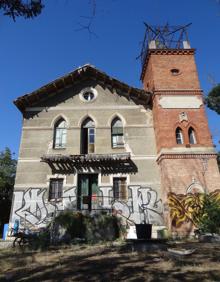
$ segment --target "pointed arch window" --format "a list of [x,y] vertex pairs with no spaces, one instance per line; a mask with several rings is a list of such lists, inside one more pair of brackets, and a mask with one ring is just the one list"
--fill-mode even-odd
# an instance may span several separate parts
[[95,125],[94,121],[90,118],[88,116],[82,124],[81,131],[81,154],[85,154],[94,153],[95,151]]
[[111,134],[112,148],[123,147],[124,145],[123,127],[123,126],[122,122],[120,118],[117,117],[113,119],[111,126]]
[[184,142],[183,136],[183,132],[182,132],[181,128],[178,127],[176,130],[176,143],[179,144],[183,144]]
[[65,148],[66,146],[66,138],[67,134],[66,121],[62,118],[56,122],[56,123],[54,127],[54,146],[52,146],[56,149],[61,148]]
[[196,139],[196,135],[194,130],[191,126],[188,131],[189,143],[192,144],[196,144],[197,143]]

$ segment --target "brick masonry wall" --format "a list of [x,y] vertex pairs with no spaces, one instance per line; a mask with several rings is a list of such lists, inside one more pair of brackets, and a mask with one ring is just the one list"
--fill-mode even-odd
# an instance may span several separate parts
[[[186,54],[177,54],[173,53],[169,54],[159,54],[155,53],[149,55],[147,66],[143,81],[144,87],[146,89],[152,90],[159,89],[200,89],[200,85],[199,81],[193,52]],[[173,75],[171,72],[171,69],[177,69],[181,72],[177,75]]]
[[162,183],[163,196],[165,200],[165,198],[168,193],[173,192],[177,194],[185,194],[190,191],[186,190],[194,183],[200,183],[204,187],[206,187],[208,192],[214,191],[219,188],[219,171],[216,165],[216,159],[213,157],[209,157],[207,165],[207,170],[205,171],[202,159],[202,155],[201,158],[193,158],[187,159],[183,158],[177,159],[165,159],[160,162]]
[[167,197],[170,192],[177,194],[181,194],[186,195],[187,193],[191,193],[200,192],[205,188],[206,192],[211,192],[219,189],[220,180],[220,176],[218,168],[216,164],[216,158],[209,158],[208,161],[207,169],[208,170],[204,171],[204,167],[201,159],[195,159],[166,159],[162,160],[160,164],[161,174],[161,185],[162,195],[161,195],[164,206],[164,218],[165,222],[173,236],[175,237],[175,233],[179,236],[188,236],[193,234],[195,226],[189,221],[184,223],[177,227],[172,225],[172,221],[170,217],[170,211],[168,205],[168,201]]
[[[170,230],[182,234],[190,234],[194,227],[192,223],[186,223],[177,228],[171,225],[170,211],[168,206],[167,197],[170,192],[177,194],[183,194],[206,191],[210,192],[220,188],[220,176],[214,152],[213,145],[206,115],[204,104],[199,107],[185,108],[180,108],[176,106],[169,108],[162,107],[160,101],[161,97],[168,97],[172,103],[172,97],[177,97],[180,95],[184,101],[184,95],[198,98],[202,102],[202,89],[201,91],[196,67],[193,50],[187,51],[182,50],[177,54],[175,50],[162,51],[154,50],[148,54],[145,73],[143,77],[143,83],[144,89],[154,93],[153,100],[153,118],[158,156],[162,152],[164,152],[158,163],[160,165],[161,181],[161,194],[164,205],[164,218],[166,223]],[[193,127],[196,133],[197,144],[193,145],[189,145],[188,128]],[[184,144],[180,145],[176,143],[176,128],[181,127],[184,138]],[[181,111],[187,114],[187,120],[180,121],[180,115]],[[179,69],[179,75],[173,75],[170,69]],[[203,159],[208,157],[207,169],[205,169]],[[191,154],[187,156],[184,154]]]
[[[156,137],[157,148],[158,152],[163,148],[181,147],[185,147],[185,145],[177,145],[175,132],[177,127],[181,128],[183,133],[185,144],[189,144],[188,134],[188,130],[191,125],[194,129],[196,134],[197,144],[195,145],[191,145],[191,147],[204,146],[212,147],[213,145],[209,129],[206,115],[205,110],[203,105],[198,109],[163,109],[159,104],[160,95],[156,95],[154,99],[153,106],[153,113],[154,125]],[[184,111],[188,117],[188,121],[179,122],[179,114]]]

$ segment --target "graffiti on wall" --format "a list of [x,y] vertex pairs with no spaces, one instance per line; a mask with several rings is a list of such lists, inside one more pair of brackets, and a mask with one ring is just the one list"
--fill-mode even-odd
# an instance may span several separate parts
[[[76,187],[73,187],[67,190],[64,190],[62,199],[57,201],[48,201],[47,196],[47,188],[30,188],[26,190],[19,191],[15,191],[14,194],[13,206],[11,222],[13,223],[17,218],[23,227],[29,224],[35,226],[42,227],[49,223],[53,216],[60,211],[67,209],[76,210],[77,208],[77,198]],[[163,225],[162,210],[162,201],[159,199],[156,191],[149,187],[133,186],[128,186],[128,198],[126,201],[116,200],[110,195],[113,195],[112,187],[99,187],[100,195],[100,204],[97,208],[102,209],[115,210],[118,214],[120,214],[125,218],[137,223],[146,222],[159,225]]]
[[43,226],[50,221],[53,216],[55,212],[58,212],[65,209],[69,209],[74,207],[76,201],[75,186],[63,192],[63,200],[59,202],[48,201],[46,196],[47,188],[30,188],[26,190],[22,191],[15,191],[14,194],[13,206],[12,217],[12,223],[15,219],[19,219],[22,225],[30,224],[39,226],[39,227]]
[[128,201],[111,200],[109,201],[108,195],[111,195],[112,189],[111,187],[100,188],[103,194],[103,199],[105,199],[103,203],[104,207],[110,208],[110,206],[117,211],[122,214],[122,216],[136,223],[140,223],[145,222],[159,225],[163,225],[162,208],[162,200],[158,198],[158,195],[156,191],[149,187],[133,186],[128,186]]
[[[190,222],[191,222],[196,226],[197,226],[198,218],[200,212],[202,207],[203,207],[204,197],[205,193],[195,193],[181,194],[169,193],[168,196],[168,203],[170,210],[170,216],[172,221],[172,225],[176,227],[180,227],[183,223]],[[219,189],[205,195],[211,200],[218,201],[220,204],[220,189]]]

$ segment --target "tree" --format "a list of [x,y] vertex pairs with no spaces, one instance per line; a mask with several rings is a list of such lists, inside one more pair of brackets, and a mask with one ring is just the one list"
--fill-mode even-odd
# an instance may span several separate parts
[[214,234],[215,233],[220,234],[220,204],[218,199],[214,199],[208,195],[204,195],[203,207],[201,209],[199,215],[197,213],[198,221],[198,226],[200,230],[204,233],[210,233]]
[[12,154],[9,148],[5,148],[5,150],[1,152],[0,153],[0,231],[2,230],[3,224],[8,222],[9,218],[11,205],[13,190],[14,183],[15,179],[16,167],[17,161],[14,159]]
[[[220,84],[215,85],[212,89],[208,94],[208,95],[205,100],[206,103],[209,108],[214,111],[218,114],[220,114]],[[218,165],[220,170],[220,152],[218,152],[217,159]]]
[[44,7],[43,3],[42,5],[42,0],[31,0],[27,1],[21,0],[0,0],[0,10],[2,10],[4,15],[11,17],[14,21],[15,21],[17,17],[23,17],[27,19],[29,18],[33,18],[39,15]]
[[206,103],[209,108],[214,111],[218,114],[220,114],[220,84],[217,84],[208,94],[208,96],[206,98]]
[[217,157],[217,161],[219,169],[220,171],[220,152],[218,152]]

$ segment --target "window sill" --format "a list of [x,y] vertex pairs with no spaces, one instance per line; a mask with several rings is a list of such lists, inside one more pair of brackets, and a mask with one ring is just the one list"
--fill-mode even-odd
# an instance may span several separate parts
[[197,143],[195,144],[189,144],[190,147],[202,146],[201,145]]
[[125,146],[123,145],[119,145],[111,148],[114,149],[118,149],[125,148]]
[[53,150],[65,150],[67,148],[62,148],[56,147],[58,148],[54,147]]

